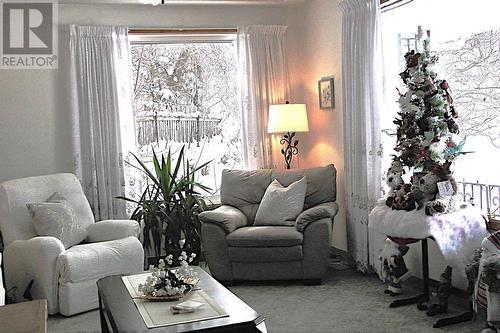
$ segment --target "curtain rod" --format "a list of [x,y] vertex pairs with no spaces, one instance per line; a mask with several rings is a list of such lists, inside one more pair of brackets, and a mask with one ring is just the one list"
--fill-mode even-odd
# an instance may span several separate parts
[[235,28],[185,28],[187,29],[179,28],[175,29],[171,28],[129,28],[129,34],[153,35],[164,34],[230,34],[237,33],[238,30]]
[[394,9],[412,2],[414,0],[393,0],[395,1],[387,0],[380,0],[381,7],[381,11],[385,11],[390,9]]

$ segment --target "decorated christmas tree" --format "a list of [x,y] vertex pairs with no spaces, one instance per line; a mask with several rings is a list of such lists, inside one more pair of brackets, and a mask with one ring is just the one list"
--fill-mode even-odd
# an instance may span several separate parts
[[[392,190],[385,203],[394,209],[408,211],[425,207],[427,214],[444,213],[453,209],[451,202],[457,188],[452,176],[451,166],[456,157],[460,154],[465,141],[458,139],[459,128],[455,120],[458,115],[453,105],[453,101],[447,81],[438,77],[431,67],[438,61],[437,57],[431,53],[429,48],[430,40],[429,36],[423,41],[422,52],[412,50],[405,55],[406,67],[399,75],[407,89],[406,92],[399,91],[399,103],[400,109],[394,123],[397,127],[396,134],[397,140],[391,165],[387,172],[386,182]],[[404,183],[403,176],[406,172],[412,176],[409,183]]]

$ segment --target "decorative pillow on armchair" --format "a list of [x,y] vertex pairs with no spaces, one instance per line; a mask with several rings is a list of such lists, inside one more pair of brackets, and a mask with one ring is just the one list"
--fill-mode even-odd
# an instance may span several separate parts
[[307,182],[305,176],[299,180],[291,184],[287,187],[283,187],[278,180],[275,180],[268,186],[259,206],[256,215],[254,225],[270,225],[293,226],[298,215],[302,212],[304,204],[307,187]]
[[66,200],[56,192],[46,202],[30,203],[26,205],[32,217],[32,223],[38,236],[50,236],[60,239],[66,249],[74,245],[81,243],[87,236],[87,230],[78,224],[74,210]]

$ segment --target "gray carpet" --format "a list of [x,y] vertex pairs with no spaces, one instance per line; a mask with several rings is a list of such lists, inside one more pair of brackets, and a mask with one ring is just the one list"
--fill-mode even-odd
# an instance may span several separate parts
[[[273,283],[259,284],[255,283],[239,285],[229,288],[236,294],[259,313],[265,316],[268,333],[289,333],[370,332],[480,332],[484,325],[484,321],[480,320],[455,325],[439,329],[433,329],[432,325],[435,319],[427,317],[424,312],[418,311],[415,306],[409,306],[398,308],[388,308],[388,304],[393,298],[383,293],[383,286],[375,275],[363,275],[351,269],[337,270],[331,268],[322,286],[304,286],[298,283]],[[50,317],[48,323],[48,332],[99,332],[99,317],[97,311],[93,311],[68,318],[57,316]],[[464,310],[454,306],[448,314],[458,314]],[[456,299],[454,303],[465,303]]]

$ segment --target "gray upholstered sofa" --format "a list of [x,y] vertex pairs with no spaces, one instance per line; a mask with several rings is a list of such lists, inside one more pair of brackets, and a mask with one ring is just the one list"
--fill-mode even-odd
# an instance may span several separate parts
[[[336,169],[333,165],[301,170],[259,170],[253,171],[223,170],[221,189],[221,207],[211,211],[206,211],[200,214],[202,238],[206,259],[212,274],[216,279],[224,281],[245,280],[276,280],[299,279],[309,283],[320,283],[328,268],[329,254],[333,221],[338,209],[336,198]],[[284,187],[298,180],[305,175],[307,182],[307,189],[303,212],[297,218],[294,226],[253,226],[254,219],[261,200],[269,184],[276,178]]]

